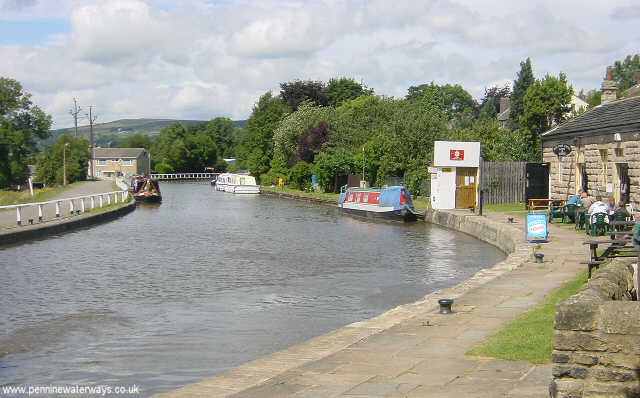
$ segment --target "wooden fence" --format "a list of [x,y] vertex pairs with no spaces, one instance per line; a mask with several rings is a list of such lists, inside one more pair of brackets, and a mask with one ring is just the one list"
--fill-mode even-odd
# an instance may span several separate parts
[[481,186],[485,191],[483,200],[484,204],[494,204],[519,203],[525,201],[525,193],[526,179],[525,168],[526,162],[483,162],[481,172]]

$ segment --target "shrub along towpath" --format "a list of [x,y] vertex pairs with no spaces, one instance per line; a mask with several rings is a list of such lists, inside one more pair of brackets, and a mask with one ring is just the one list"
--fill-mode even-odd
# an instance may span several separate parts
[[[166,398],[198,396],[219,397],[454,397],[548,397],[548,387],[551,380],[551,365],[470,356],[466,353],[521,314],[544,300],[546,296],[582,272],[584,267],[579,264],[588,253],[582,244],[583,237],[571,229],[550,225],[550,243],[544,243],[539,251],[545,254],[543,265],[534,263],[532,256],[533,245],[524,243],[523,215],[516,216],[516,224],[508,224],[506,213],[488,212],[481,218],[466,211],[452,211],[445,215],[460,225],[468,217],[473,217],[498,239],[510,239],[518,244],[506,260],[452,288],[430,294],[424,300],[398,307],[372,319],[352,324],[301,344],[240,366],[228,372],[162,395]],[[455,298],[454,315],[437,314],[437,298]]]

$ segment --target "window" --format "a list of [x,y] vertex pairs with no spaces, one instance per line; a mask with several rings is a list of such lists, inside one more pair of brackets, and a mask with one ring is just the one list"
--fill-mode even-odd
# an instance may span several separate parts
[[105,166],[106,164],[106,160],[97,160],[96,162],[98,163],[95,163],[99,166]]
[[363,202],[368,202],[368,193],[364,193]]
[[122,163],[123,166],[133,166],[133,160],[123,160]]

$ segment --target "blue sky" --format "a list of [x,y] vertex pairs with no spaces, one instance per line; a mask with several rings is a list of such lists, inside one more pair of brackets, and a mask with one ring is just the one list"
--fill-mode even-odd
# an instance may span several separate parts
[[75,96],[82,106],[92,105],[102,122],[123,118],[150,117],[207,120],[220,115],[244,120],[261,94],[279,90],[279,83],[299,79],[324,80],[345,76],[361,81],[381,95],[403,97],[409,86],[430,82],[460,84],[478,99],[487,87],[512,83],[521,61],[531,56],[535,76],[564,72],[577,91],[599,88],[607,66],[629,54],[640,53],[640,4],[635,0],[611,0],[604,4],[600,0],[515,2],[508,0],[259,0],[0,0],[0,76],[19,80],[37,104],[53,117],[55,128],[69,126],[73,122],[68,112]]

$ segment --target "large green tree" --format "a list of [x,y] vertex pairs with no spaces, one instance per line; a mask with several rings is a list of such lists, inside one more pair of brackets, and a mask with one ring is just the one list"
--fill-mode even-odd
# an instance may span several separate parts
[[144,148],[148,150],[152,148],[153,144],[153,140],[152,140],[151,136],[142,134],[136,134],[122,142],[117,145],[118,148]]
[[90,158],[89,145],[88,141],[82,137],[78,137],[68,134],[63,134],[52,145],[48,147],[40,157],[36,166],[36,175],[38,180],[50,184],[62,184],[64,181],[65,167],[66,165],[66,178],[68,184],[77,181],[85,180],[87,175],[87,166]]
[[33,160],[34,155],[38,152],[37,141],[48,137],[51,124],[51,117],[47,115],[38,107],[32,103],[30,94],[23,91],[22,85],[16,80],[0,77],[0,189],[13,184],[20,184],[25,182],[29,174],[27,163]]
[[266,92],[258,101],[254,106],[250,117],[247,122],[247,126],[244,132],[239,138],[239,142],[236,148],[236,156],[238,167],[246,167],[253,175],[258,176],[268,171],[270,162],[273,157],[273,143],[274,131],[280,120],[289,113],[289,108],[285,105],[277,98],[273,96],[271,92]]
[[524,98],[529,87],[534,84],[535,80],[532,65],[530,58],[528,58],[524,61],[520,62],[520,70],[518,73],[513,85],[513,92],[511,95],[510,114],[510,118],[512,125],[516,126],[520,123],[520,119],[524,114],[525,111]]
[[283,103],[289,106],[294,112],[303,101],[310,101],[316,105],[321,106],[326,106],[328,102],[326,87],[324,83],[320,81],[306,81],[296,80],[292,82],[285,82],[280,84],[280,97]]
[[633,55],[629,55],[622,61],[619,60],[614,62],[612,69],[612,76],[617,84],[618,95],[621,96],[624,91],[637,84],[638,84],[638,74],[640,70],[640,54]]
[[350,78],[343,77],[338,79],[333,78],[329,80],[326,90],[326,95],[328,100],[328,104],[335,107],[339,106],[346,101],[357,98],[363,95],[373,95],[373,89],[369,89]]
[[194,125],[189,127],[188,131],[195,134],[204,133],[208,135],[215,143],[218,150],[218,157],[233,157],[234,143],[234,139],[236,132],[236,128],[233,121],[230,118],[218,117],[207,122]]
[[573,87],[568,85],[566,75],[561,72],[557,78],[548,74],[541,80],[537,80],[530,86],[525,95],[524,100],[524,113],[520,119],[521,125],[527,128],[536,135],[538,135],[549,129],[553,124],[557,124],[563,122],[571,111],[571,100],[573,93]]
[[411,86],[408,90],[408,94],[406,98],[410,101],[419,101],[423,102],[428,101],[429,105],[441,108],[449,118],[452,118],[474,110],[477,104],[471,95],[461,86],[457,84],[455,85],[446,84],[442,86],[437,85],[432,82],[429,84],[424,84],[417,86]]

